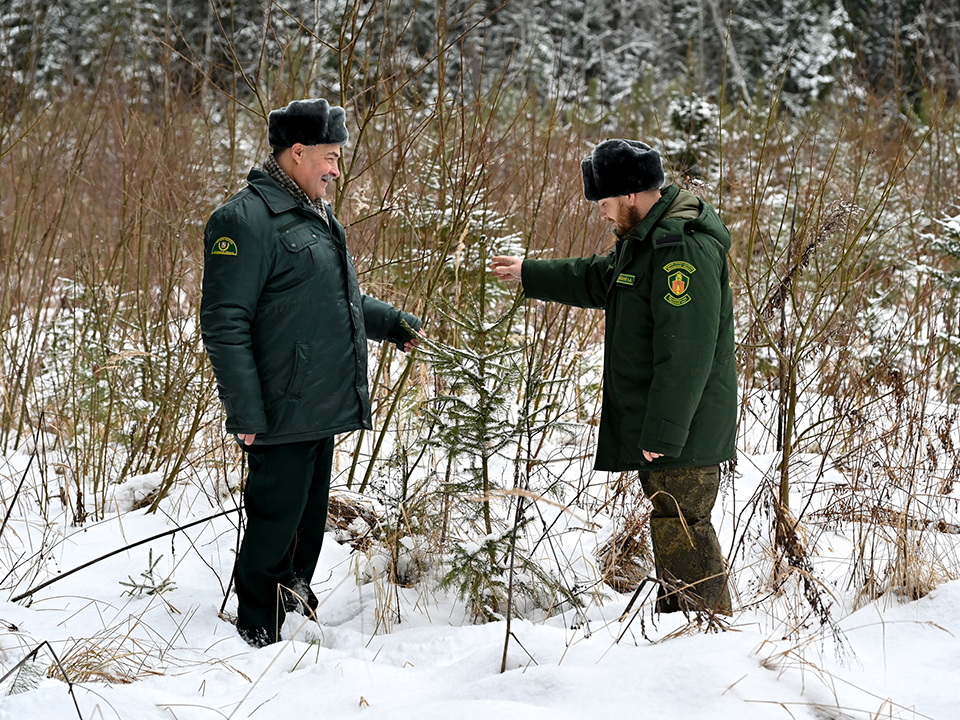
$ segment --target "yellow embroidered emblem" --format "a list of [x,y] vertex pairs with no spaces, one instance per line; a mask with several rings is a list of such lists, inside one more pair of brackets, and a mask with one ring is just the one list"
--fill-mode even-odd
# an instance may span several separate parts
[[692,299],[688,292],[691,282],[690,275],[696,271],[695,267],[685,261],[674,261],[663,267],[664,271],[668,273],[667,280],[670,293],[663,297],[668,303],[677,307],[690,303]]
[[218,255],[237,256],[237,247],[234,241],[228,237],[220,237],[214,244],[210,255]]

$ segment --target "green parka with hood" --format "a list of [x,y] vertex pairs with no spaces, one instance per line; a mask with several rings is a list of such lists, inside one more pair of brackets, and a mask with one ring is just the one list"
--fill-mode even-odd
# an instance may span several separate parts
[[[524,260],[521,279],[526,297],[605,310],[604,386],[595,469],[607,471],[712,465],[733,458],[735,451],[737,397],[732,299],[726,255],[731,245],[729,232],[712,207],[674,185],[662,190],[661,198],[638,225],[620,238],[610,255],[556,260]],[[648,463],[643,456],[643,450],[665,456]]]
[[243,189],[213,213],[205,229],[205,259],[200,319],[203,340],[217,380],[219,393],[225,408],[227,432],[256,435],[256,444],[273,444],[313,440],[361,428],[372,428],[367,376],[367,340],[391,340],[399,345],[410,337],[401,321],[418,330],[419,320],[361,292],[343,230],[327,205],[328,225],[315,210],[295,198],[263,171],[253,168]]

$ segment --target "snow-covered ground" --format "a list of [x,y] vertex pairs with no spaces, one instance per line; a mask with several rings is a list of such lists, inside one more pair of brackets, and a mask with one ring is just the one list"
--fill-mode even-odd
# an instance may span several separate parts
[[[37,592],[31,605],[0,601],[0,674],[6,673],[45,640],[71,668],[97,670],[98,658],[113,658],[101,672],[137,678],[130,683],[83,680],[69,685],[46,675],[54,657],[45,645],[30,664],[0,685],[0,720],[94,719],[329,718],[551,718],[780,718],[789,719],[956,718],[960,712],[960,581],[945,582],[916,602],[887,596],[853,611],[838,591],[832,608],[840,633],[824,628],[801,611],[793,621],[771,609],[780,600],[745,596],[750,572],[740,573],[740,605],[725,632],[701,632],[680,616],[652,616],[649,602],[620,620],[630,598],[606,589],[588,596],[583,618],[567,608],[536,620],[514,620],[505,673],[500,673],[506,629],[503,621],[474,626],[457,598],[420,588],[397,588],[363,573],[368,559],[328,536],[313,586],[320,598],[320,626],[291,614],[283,631],[286,643],[251,650],[218,615],[236,541],[232,515],[121,553]],[[19,517],[16,509],[6,530],[31,554],[46,536],[48,560],[43,574],[17,588],[18,592],[107,552],[174,527],[163,515],[133,509],[81,527],[39,527],[37,518]],[[726,489],[715,515],[724,548],[730,548],[736,516],[769,466],[771,458],[741,456],[735,490]],[[838,534],[823,533],[817,540],[818,572],[842,577],[853,545]],[[180,525],[218,512],[201,493],[191,500],[164,501],[168,513],[175,507]],[[3,462],[4,510],[28,457],[14,453]],[[156,578],[168,578],[173,587],[160,594],[130,593],[153,561]],[[602,532],[557,534],[570,550],[588,554],[604,536]],[[132,502],[157,479],[147,477],[118,488],[117,508]],[[12,559],[5,553],[0,566],[5,576]]]

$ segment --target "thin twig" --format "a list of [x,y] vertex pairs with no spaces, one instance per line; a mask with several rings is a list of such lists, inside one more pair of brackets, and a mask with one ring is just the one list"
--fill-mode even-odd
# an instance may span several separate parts
[[124,546],[92,560],[59,575],[13,598],[9,602],[18,602],[53,584],[73,574],[127,550],[176,533],[239,511],[239,507],[222,512],[172,529]]
[[41,412],[34,438],[34,448],[20,482],[12,498],[3,522],[0,526],[0,538],[2,538],[3,532],[12,513],[17,500],[26,480],[33,462],[37,455],[37,449],[39,441],[39,437],[44,419],[44,413]]

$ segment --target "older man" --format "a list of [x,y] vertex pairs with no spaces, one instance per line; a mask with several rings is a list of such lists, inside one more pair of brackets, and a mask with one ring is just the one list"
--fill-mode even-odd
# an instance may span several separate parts
[[611,254],[572,259],[525,260],[515,257],[495,257],[491,264],[496,277],[522,281],[526,297],[606,310],[603,401],[595,468],[607,471],[638,470],[644,493],[652,501],[651,533],[657,573],[662,581],[657,605],[661,613],[701,607],[729,615],[731,607],[723,558],[710,516],[719,489],[719,464],[735,455],[736,415],[736,384],[732,300],[726,255],[730,247],[730,234],[711,206],[673,185],[663,188],[664,174],[659,154],[643,142],[615,139],[600,143],[581,164],[585,198],[598,204],[603,218],[612,223],[618,240]]
[[269,114],[269,142],[273,151],[261,167],[250,170],[246,186],[212,214],[206,226],[201,315],[202,335],[226,413],[226,426],[249,455],[249,472],[244,492],[247,523],[234,574],[238,602],[237,631],[251,646],[260,647],[278,640],[286,610],[314,611],[318,602],[309,585],[320,555],[327,511],[335,434],[372,426],[367,381],[367,340],[389,340],[406,352],[416,345],[420,320],[361,293],[343,229],[322,197],[337,177],[341,148],[348,140],[344,110],[321,99],[298,100]]

